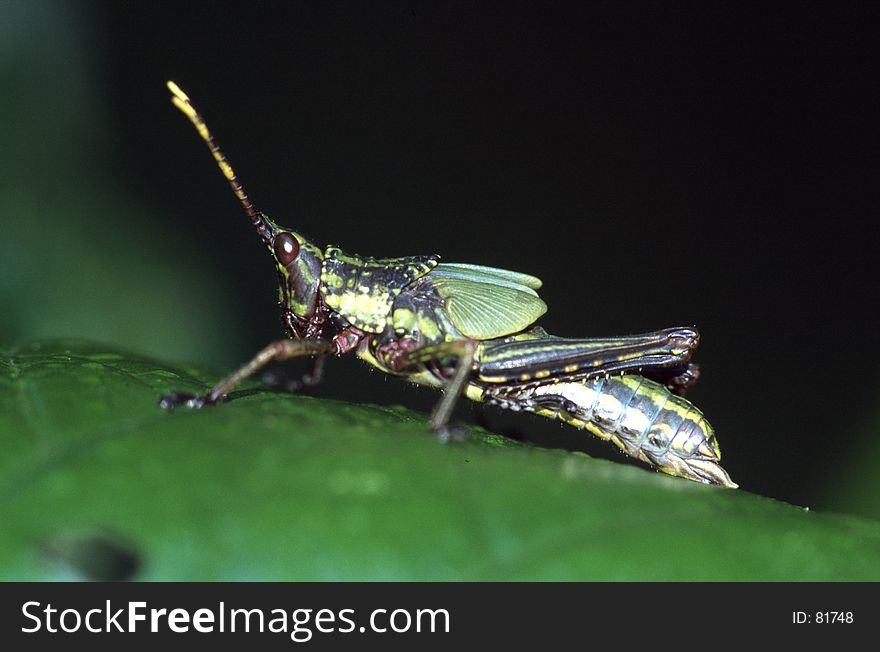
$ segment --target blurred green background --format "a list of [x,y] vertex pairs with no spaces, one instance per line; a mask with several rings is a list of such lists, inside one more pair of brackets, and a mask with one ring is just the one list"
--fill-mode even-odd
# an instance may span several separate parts
[[[0,343],[9,348],[42,338],[83,338],[177,364],[194,364],[221,371],[236,365],[279,332],[272,268],[190,125],[168,104],[164,81],[172,77],[195,98],[261,209],[322,241],[373,256],[439,252],[447,259],[509,267],[542,276],[550,311],[544,323],[553,333],[575,336],[606,335],[696,322],[705,338],[697,357],[705,374],[691,396],[717,428],[729,472],[747,490],[817,509],[880,517],[878,422],[874,307],[878,278],[872,261],[876,206],[876,93],[867,62],[875,59],[873,9],[802,10],[712,7],[619,9],[612,3],[581,9],[517,4],[482,9],[454,3],[388,2],[375,7],[325,4],[140,4],[40,1],[0,3],[0,222]],[[434,395],[371,374],[352,361],[338,361],[318,396],[429,408]],[[490,427],[522,439],[623,461],[605,446],[536,419],[489,412]]]
[[108,102],[108,89],[102,78],[106,71],[96,24],[97,6],[81,3],[49,2],[5,2],[0,5],[0,55],[3,88],[2,117],[3,174],[0,183],[4,235],[0,241],[0,295],[4,309],[0,337],[7,343],[50,336],[76,336],[111,342],[173,358],[209,360],[216,351],[234,351],[237,336],[235,320],[230,318],[234,307],[211,272],[210,254],[174,227],[174,221],[184,222],[186,215],[157,216],[157,206],[134,192],[114,149],[120,126]]

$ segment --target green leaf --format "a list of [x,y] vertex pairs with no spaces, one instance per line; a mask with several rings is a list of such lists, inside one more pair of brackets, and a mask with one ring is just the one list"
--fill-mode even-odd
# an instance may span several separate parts
[[426,416],[400,407],[382,407],[247,390],[215,409],[163,411],[156,406],[159,395],[170,390],[200,391],[217,377],[190,369],[174,369],[144,358],[79,343],[39,343],[0,355],[0,580],[37,580],[86,577],[178,580],[880,580],[880,523],[853,517],[816,513],[742,491],[727,490],[651,473],[630,464],[590,459],[583,455],[523,446],[476,429],[466,442],[443,445],[425,427]]
[[833,453],[840,461],[829,465],[829,472],[822,495],[823,503],[829,505],[843,505],[851,513],[875,519],[880,518],[880,493],[877,489],[880,478],[880,465],[876,462],[880,456],[880,441],[876,435],[880,430],[880,420],[876,416],[860,418],[855,416],[852,443],[841,450],[837,450]]

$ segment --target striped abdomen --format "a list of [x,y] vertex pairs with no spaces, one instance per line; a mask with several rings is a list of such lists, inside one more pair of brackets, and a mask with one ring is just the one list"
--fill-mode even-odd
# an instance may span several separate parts
[[698,409],[685,399],[670,392],[665,386],[637,375],[623,375],[576,381],[554,381],[517,387],[507,387],[498,391],[487,390],[485,400],[510,409],[530,411],[544,416],[558,418],[579,428],[585,428],[603,439],[611,440],[629,455],[640,459],[665,472],[707,483],[736,487],[719,463],[721,454],[712,428]]

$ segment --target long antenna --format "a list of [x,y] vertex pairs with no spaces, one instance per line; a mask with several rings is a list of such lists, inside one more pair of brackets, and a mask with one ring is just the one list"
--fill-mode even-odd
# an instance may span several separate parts
[[171,99],[173,104],[189,119],[196,128],[199,134],[208,146],[221,171],[228,181],[234,193],[241,203],[245,211],[260,235],[266,237],[267,224],[264,218],[256,209],[238,179],[235,173],[200,113],[195,108],[188,97],[174,81],[168,81],[167,86],[173,95]]

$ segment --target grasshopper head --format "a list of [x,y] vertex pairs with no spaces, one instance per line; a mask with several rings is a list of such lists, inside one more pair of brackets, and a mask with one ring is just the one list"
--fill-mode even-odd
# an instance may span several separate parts
[[284,312],[290,313],[301,321],[307,321],[314,313],[316,309],[323,257],[321,249],[296,232],[276,225],[261,212],[260,216],[269,227],[263,232],[257,231],[269,250],[275,262],[278,274],[279,292],[279,301]]
[[242,205],[257,233],[275,260],[279,283],[279,298],[284,315],[285,322],[293,335],[298,332],[296,327],[301,325],[313,315],[316,308],[323,255],[320,249],[297,233],[276,224],[262,212],[257,211],[200,113],[196,110],[188,96],[173,82],[169,81],[167,85],[172,94],[172,102],[192,123],[208,146],[218,166]]

